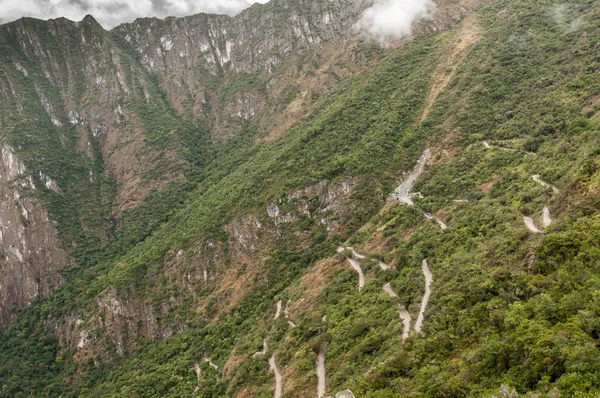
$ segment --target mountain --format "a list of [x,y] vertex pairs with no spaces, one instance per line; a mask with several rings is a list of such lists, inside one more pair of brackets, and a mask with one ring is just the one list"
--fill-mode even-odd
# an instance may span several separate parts
[[597,396],[600,391],[598,300],[600,252],[599,75],[600,11],[594,1],[438,0],[435,14],[414,24],[413,35],[383,47],[356,32],[356,22],[373,2],[356,0],[274,1],[254,6],[234,17],[203,14],[183,18],[141,19],[106,32],[90,15],[81,21],[24,19],[0,26],[0,192],[3,198],[0,208],[0,396],[180,397],[321,396],[395,397],[400,396]]

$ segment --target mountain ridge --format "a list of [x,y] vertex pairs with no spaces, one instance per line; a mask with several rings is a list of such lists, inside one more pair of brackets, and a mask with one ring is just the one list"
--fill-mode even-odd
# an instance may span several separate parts
[[[579,1],[577,8],[525,0],[485,2],[449,30],[416,35],[414,39],[386,51],[356,41],[355,46],[369,62],[343,76],[307,106],[307,113],[267,139],[258,118],[224,138],[212,122],[182,118],[169,98],[169,91],[118,44],[111,46],[123,71],[125,86],[113,74],[89,75],[106,79],[99,87],[112,87],[128,101],[108,96],[111,135],[138,133],[148,152],[164,146],[176,155],[162,159],[168,167],[182,159],[183,176],[151,191],[132,208],[114,211],[120,176],[103,173],[111,152],[94,135],[86,114],[78,112],[70,131],[68,113],[58,116],[59,102],[37,77],[45,75],[24,62],[3,64],[0,85],[4,115],[13,111],[25,120],[7,135],[24,162],[45,206],[77,208],[84,196],[93,200],[77,210],[96,209],[103,216],[93,229],[87,216],[65,214],[55,222],[63,243],[80,229],[90,235],[69,250],[78,261],[56,293],[24,310],[0,334],[0,395],[79,396],[271,396],[275,387],[285,396],[311,396],[325,387],[326,393],[350,389],[358,396],[485,396],[518,394],[593,396],[597,390],[597,293],[598,181],[598,78],[595,52],[600,33],[593,1]],[[426,148],[432,153],[410,190],[410,204],[401,204],[392,194]],[[62,159],[82,167],[64,171],[34,156],[57,147],[71,149]],[[220,97],[251,92],[263,83],[261,76],[217,89]],[[35,79],[27,101],[15,100],[10,89],[27,78]],[[550,216],[550,226],[534,235],[522,220]],[[422,322],[418,331],[406,331],[397,309]],[[76,152],[83,129],[95,149],[92,156]],[[364,284],[358,292],[356,272],[347,259],[357,262]],[[281,383],[277,388],[267,360],[272,357]],[[35,152],[23,137],[49,143]],[[135,182],[162,178],[161,169]],[[89,179],[90,166],[104,182]],[[51,77],[61,77],[58,68],[48,70]],[[99,44],[114,36],[103,32]],[[105,202],[93,202],[104,191]],[[561,19],[546,18],[560,11]]]

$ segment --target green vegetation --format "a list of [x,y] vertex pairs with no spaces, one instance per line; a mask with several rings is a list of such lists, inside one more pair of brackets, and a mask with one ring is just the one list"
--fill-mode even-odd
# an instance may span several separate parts
[[[566,8],[551,0],[495,1],[477,13],[482,33],[423,123],[418,123],[436,63],[455,31],[422,37],[394,50],[372,68],[349,79],[319,101],[309,115],[276,140],[255,146],[256,127],[249,127],[226,144],[211,144],[208,128],[179,119],[152,85],[152,103],[132,102],[153,145],[178,152],[186,162],[186,178],[172,183],[162,192],[152,191],[141,205],[108,222],[110,238],[104,246],[84,235],[74,252],[82,267],[69,273],[69,281],[50,298],[36,303],[0,334],[0,396],[197,397],[232,396],[248,391],[258,397],[271,397],[273,381],[265,356],[254,356],[268,337],[269,355],[276,351],[279,366],[297,378],[288,384],[314,391],[316,352],[325,346],[329,393],[349,388],[359,397],[499,396],[501,388],[542,397],[564,396],[591,397],[600,394],[600,190],[599,59],[600,17],[594,0],[580,0]],[[58,155],[59,130],[41,116],[36,124],[16,125],[12,144],[22,150],[29,168],[48,170],[68,194],[45,193],[62,235],[71,241],[81,229],[77,209],[83,198],[114,189],[112,180],[84,184],[90,166],[102,175],[102,163],[82,157],[73,149]],[[160,329],[177,333],[146,338],[141,333],[121,346],[105,330],[95,330],[95,349],[84,362],[58,342],[56,320],[74,316],[91,325],[99,315],[97,299],[108,292],[121,302],[152,309]],[[240,279],[252,268],[231,255],[232,230],[222,228],[252,213],[263,227],[249,232],[264,245],[259,267],[236,300],[212,283],[182,283],[179,278],[201,272],[224,273],[233,266]],[[295,199],[292,192],[325,180],[331,185],[352,180],[352,193],[335,216],[340,228],[330,234],[319,220],[327,205],[314,197]],[[434,159],[414,187],[424,196],[412,207],[383,203],[404,171],[410,168],[426,146],[433,148]],[[401,341],[402,327],[395,304],[402,303],[416,320],[424,287],[420,261],[427,259],[435,279],[422,333]],[[362,262],[368,284],[358,293],[355,273],[334,251],[344,240],[358,247],[373,240],[383,249]],[[292,315],[297,327],[290,328],[285,319],[272,320],[276,300],[300,301],[306,283],[324,283],[322,296]],[[523,215],[538,218],[546,205],[555,220],[545,233],[531,234],[523,223]],[[222,88],[223,96],[261,83],[252,76],[242,76]],[[275,202],[295,220],[277,225],[266,216],[266,206]],[[322,281],[303,280],[325,259],[335,265]],[[35,167],[34,145],[48,151],[47,162]],[[434,213],[448,224],[448,231],[423,217],[423,212]],[[558,194],[532,180],[533,173],[560,188]],[[388,281],[400,297],[392,300],[381,288]],[[29,91],[31,114],[45,114]],[[171,270],[178,252],[189,261]],[[61,216],[60,206],[70,206],[77,216]],[[222,267],[210,263],[211,253],[221,255]],[[381,271],[375,259],[385,260],[393,270]],[[308,215],[298,210],[299,200],[307,200]],[[220,367],[218,372],[202,360],[205,355]],[[100,211],[98,227],[111,217]],[[82,207],[105,209],[105,202]],[[197,360],[201,370],[198,377],[193,368]]]

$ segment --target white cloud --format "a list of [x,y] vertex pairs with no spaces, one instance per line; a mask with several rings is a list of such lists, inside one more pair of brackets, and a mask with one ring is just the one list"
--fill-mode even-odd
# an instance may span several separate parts
[[139,17],[156,17],[163,18],[169,16],[185,16],[202,12],[234,15],[246,8],[252,3],[259,2],[264,3],[269,0],[248,1],[244,0],[0,0],[0,23],[8,22],[24,16],[44,19],[62,17],[74,20],[81,20],[86,14],[90,14],[105,27],[109,29],[121,23],[130,22]]
[[374,4],[366,10],[359,21],[357,22],[356,27],[366,35],[376,40],[384,45],[395,39],[410,35],[412,31],[412,25],[415,20],[426,17],[431,15],[435,7],[435,2],[432,0],[375,0]]

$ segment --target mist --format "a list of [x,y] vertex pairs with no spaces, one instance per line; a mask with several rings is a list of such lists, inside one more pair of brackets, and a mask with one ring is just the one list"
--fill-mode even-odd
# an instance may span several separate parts
[[365,35],[377,41],[382,45],[386,45],[393,41],[412,34],[412,25],[416,20],[431,16],[436,6],[434,0],[375,0],[374,4],[366,10],[355,27]]
[[[24,16],[43,19],[63,17],[77,21],[82,19],[85,15],[90,14],[106,29],[110,29],[119,24],[132,21],[139,17],[156,17],[163,18],[169,16],[186,16],[202,12],[235,15],[257,1],[235,0],[0,0],[0,24],[15,20]],[[258,0],[263,4],[267,0]]]

